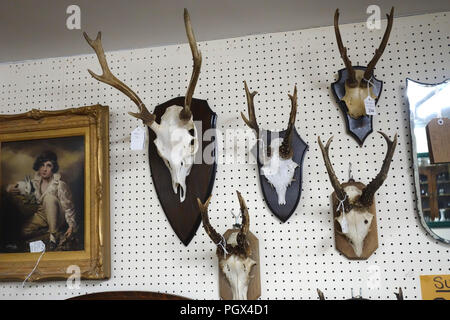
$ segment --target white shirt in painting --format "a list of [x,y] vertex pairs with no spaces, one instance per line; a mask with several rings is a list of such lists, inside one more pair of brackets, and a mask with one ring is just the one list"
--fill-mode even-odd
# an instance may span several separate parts
[[34,177],[31,181],[33,185],[34,189],[34,194],[38,203],[42,203],[44,197],[48,194],[55,196],[58,200],[61,208],[62,209],[67,223],[74,231],[77,230],[77,224],[75,219],[75,215],[76,215],[71,193],[66,183],[61,180],[61,174],[55,173],[50,181],[48,186],[44,193],[41,193],[41,181],[42,179],[37,172]]

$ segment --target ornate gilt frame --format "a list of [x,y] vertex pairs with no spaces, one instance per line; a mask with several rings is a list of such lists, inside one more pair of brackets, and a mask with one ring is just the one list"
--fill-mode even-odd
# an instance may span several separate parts
[[[85,135],[86,158],[85,163],[85,247],[83,251],[52,252],[45,252],[37,268],[28,281],[55,280],[66,279],[74,275],[66,272],[68,267],[76,264],[81,270],[81,279],[106,279],[110,277],[110,224],[109,165],[109,110],[107,106],[95,105],[56,111],[46,111],[34,109],[26,113],[11,115],[0,115],[0,142],[33,139],[79,135]],[[0,281],[23,281],[35,266],[40,253],[1,253],[0,258]]]

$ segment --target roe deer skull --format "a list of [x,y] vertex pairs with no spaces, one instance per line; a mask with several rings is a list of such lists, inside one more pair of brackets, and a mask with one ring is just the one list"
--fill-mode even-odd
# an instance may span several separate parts
[[242,215],[242,223],[239,228],[235,229],[226,239],[211,226],[208,215],[208,208],[211,197],[211,195],[203,205],[199,198],[197,200],[202,216],[203,226],[206,232],[211,239],[217,246],[217,255],[219,259],[219,266],[229,283],[232,291],[233,300],[247,300],[247,295],[249,284],[251,280],[250,274],[252,267],[256,265],[255,261],[251,259],[251,249],[247,238],[249,231],[249,214],[244,200],[239,192],[237,191],[239,201]]
[[345,83],[345,96],[341,99],[345,102],[348,109],[348,113],[352,118],[356,119],[366,115],[364,100],[369,94],[374,99],[378,98],[374,93],[370,81],[373,76],[373,71],[375,66],[385,49],[389,38],[393,23],[394,6],[392,7],[390,12],[387,16],[388,20],[387,26],[381,43],[379,48],[375,50],[375,54],[365,70],[355,70],[347,55],[347,49],[343,44],[339,28],[339,9],[336,9],[334,17],[334,26],[336,38],[341,58],[343,59],[346,69],[348,73],[348,77]]
[[377,176],[366,186],[362,189],[352,186],[343,187],[339,181],[333,169],[329,156],[329,147],[332,141],[333,137],[329,139],[325,147],[323,145],[319,136],[318,141],[320,146],[330,181],[335,191],[336,196],[341,203],[342,207],[342,213],[336,219],[340,225],[342,232],[348,240],[358,258],[362,255],[364,245],[364,241],[369,231],[374,216],[369,210],[373,202],[374,195],[378,189],[383,183],[387,176],[392,158],[397,144],[397,133],[392,142],[387,135],[382,132],[379,132],[386,140],[388,147],[386,155],[381,169]]
[[[278,205],[286,205],[286,200],[285,198],[287,189],[293,180],[294,174],[298,164],[292,160],[293,155],[292,142],[292,135],[296,117],[297,109],[297,87],[295,86],[293,95],[289,95],[291,102],[291,111],[287,131],[284,138],[277,138],[272,140],[270,146],[265,151],[261,147],[261,152],[257,157],[262,164],[261,171],[271,185],[275,188],[278,198]],[[257,92],[250,93],[246,82],[244,81],[245,90],[247,99],[249,119],[246,118],[242,112],[241,115],[244,121],[251,129],[255,130],[257,140],[260,144],[260,130],[256,118],[253,99]]]

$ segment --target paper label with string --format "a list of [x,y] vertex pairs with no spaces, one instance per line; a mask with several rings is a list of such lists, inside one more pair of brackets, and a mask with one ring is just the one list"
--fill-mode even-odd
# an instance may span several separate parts
[[367,115],[376,115],[375,99],[373,99],[369,94],[364,100],[365,110]]
[[45,245],[43,241],[39,240],[40,241],[35,241],[30,243],[30,252],[32,253],[36,253],[43,252],[45,248]]
[[342,232],[344,233],[348,233],[348,224],[345,214],[345,212],[342,213],[343,217],[340,224],[341,226]]
[[132,131],[131,136],[131,142],[130,149],[133,150],[143,150],[144,148],[146,133],[145,129],[141,127],[138,127]]

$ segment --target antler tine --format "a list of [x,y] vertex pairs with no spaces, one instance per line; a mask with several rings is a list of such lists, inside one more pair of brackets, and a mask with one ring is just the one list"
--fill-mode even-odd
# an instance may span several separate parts
[[241,233],[246,236],[248,236],[247,235],[249,231],[249,216],[248,209],[246,205],[245,201],[239,191],[236,191],[240,205],[241,212],[242,214]]
[[349,200],[346,193],[343,188],[338,179],[333,169],[331,162],[329,158],[329,147],[332,141],[333,135],[328,141],[325,147],[323,145],[321,141],[320,137],[318,137],[318,142],[321,149],[326,168],[332,185],[334,189],[339,200],[344,201],[344,207],[347,212],[350,210]]
[[193,66],[193,70],[186,94],[185,99],[184,107],[180,114],[180,119],[185,120],[190,120],[192,114],[190,109],[194,92],[200,73],[202,61],[201,53],[198,49],[196,40],[193,31],[189,14],[187,9],[185,7],[184,12],[184,19],[186,31],[194,62]]
[[256,131],[256,136],[258,140],[259,138],[259,127],[256,118],[255,114],[254,101],[254,96],[258,94],[258,92],[254,91],[250,93],[249,89],[245,80],[244,81],[244,85],[246,94],[248,109],[248,114],[249,118],[248,120],[245,116],[241,111],[241,116],[245,123],[252,129]]
[[375,54],[371,61],[369,63],[364,74],[364,76],[361,82],[362,87],[367,85],[367,80],[371,80],[370,79],[373,75],[373,71],[376,64],[384,51],[388,41],[392,27],[393,23],[394,7],[392,7],[390,12],[391,13],[386,15],[388,20],[387,26],[382,40],[380,45],[378,49],[375,50]]
[[396,296],[397,300],[404,300],[402,288],[400,286],[399,288],[399,292],[397,293],[394,292],[394,293]]
[[218,233],[215,230],[211,225],[209,220],[208,213],[208,208],[212,195],[211,195],[204,204],[203,204],[199,198],[197,198],[198,205],[201,213],[202,218],[203,226],[206,232],[211,239],[215,244],[217,244],[222,240],[222,236]]
[[365,206],[369,206],[372,204],[374,195],[379,188],[383,183],[387,176],[392,158],[397,144],[397,135],[396,133],[393,142],[389,138],[384,132],[378,131],[385,139],[387,143],[388,147],[386,155],[381,169],[377,176],[363,189],[360,199],[360,203]]
[[282,143],[279,149],[281,157],[285,159],[289,159],[292,158],[293,154],[292,143],[292,135],[295,124],[297,109],[297,87],[295,84],[294,90],[294,94],[292,95],[288,94],[289,97],[291,101],[291,109],[289,121],[287,131]]
[[247,238],[249,231],[249,223],[250,225],[248,209],[246,205],[245,201],[239,191],[237,191],[236,190],[239,201],[242,215],[242,219],[241,228],[237,236],[237,245],[239,249],[241,255],[246,256],[250,255],[249,254],[249,248],[250,248],[248,244]]
[[323,293],[320,289],[316,289],[319,297],[319,300],[325,300],[324,294]]
[[339,16],[339,9],[336,9],[334,17],[334,26],[336,38],[341,58],[342,58],[346,69],[348,73],[348,78],[346,81],[348,86],[351,87],[355,87],[357,86],[357,82],[354,69],[353,70],[352,64],[347,55],[347,49],[343,44],[339,28],[339,22],[338,24]]
[[125,84],[114,76],[111,72],[108,65],[104,52],[102,45],[101,38],[101,32],[98,32],[97,36],[95,40],[93,40],[88,36],[86,32],[82,32],[84,37],[88,43],[93,49],[97,56],[102,69],[103,75],[98,75],[88,69],[88,72],[97,80],[112,86],[122,92],[127,96],[139,107],[140,113],[135,113],[129,112],[129,114],[133,116],[142,120],[146,125],[150,126],[155,120],[155,116],[149,112],[136,93]]

